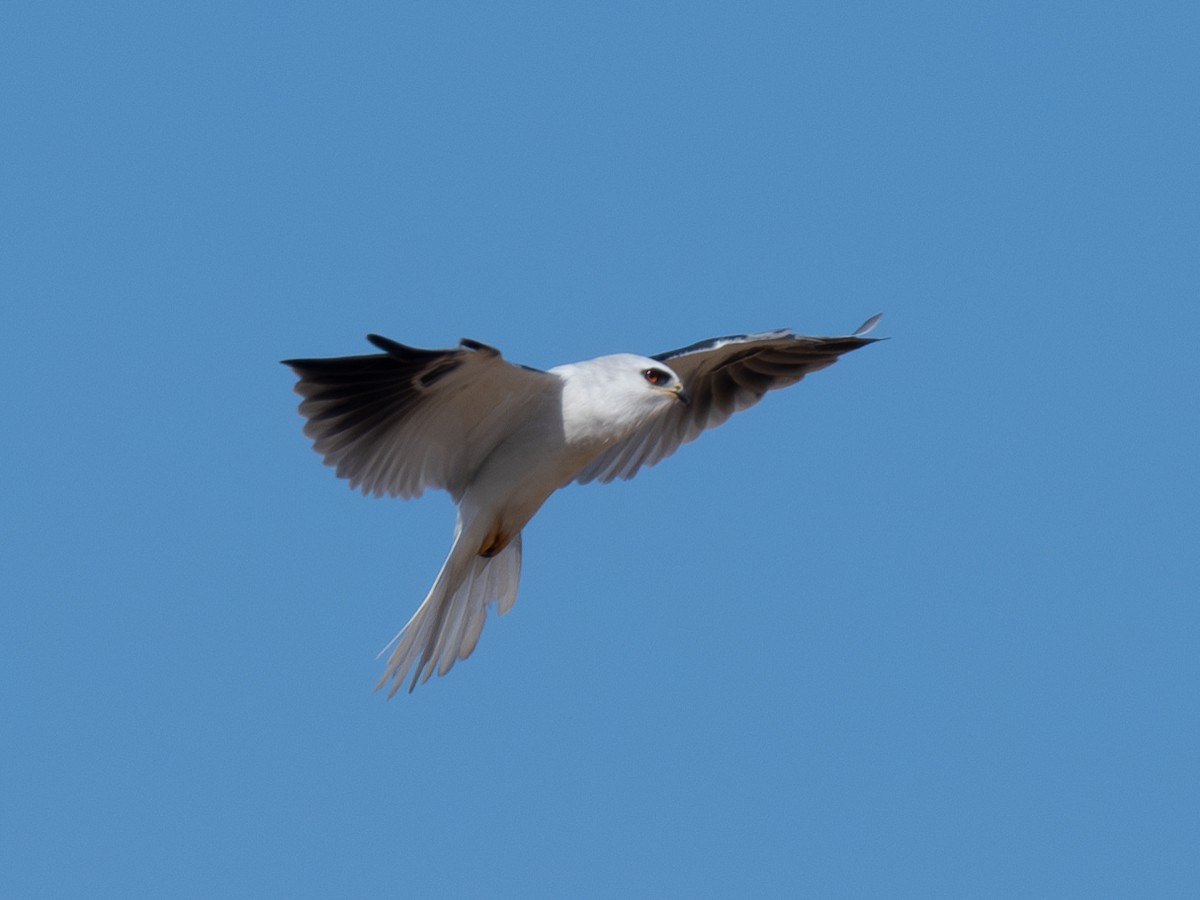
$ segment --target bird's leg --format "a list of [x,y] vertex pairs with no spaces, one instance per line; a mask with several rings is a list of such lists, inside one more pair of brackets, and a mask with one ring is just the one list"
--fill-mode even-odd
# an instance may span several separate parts
[[502,552],[512,540],[513,534],[504,530],[501,526],[497,525],[490,531],[481,544],[478,555],[485,558],[492,558]]

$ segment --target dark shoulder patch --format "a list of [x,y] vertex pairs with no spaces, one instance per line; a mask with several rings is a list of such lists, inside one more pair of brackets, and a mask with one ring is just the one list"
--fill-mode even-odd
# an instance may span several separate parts
[[748,337],[743,334],[720,337],[699,341],[681,348],[657,354],[651,357],[658,361],[665,361],[685,355],[710,350],[721,344],[735,342],[741,342]]

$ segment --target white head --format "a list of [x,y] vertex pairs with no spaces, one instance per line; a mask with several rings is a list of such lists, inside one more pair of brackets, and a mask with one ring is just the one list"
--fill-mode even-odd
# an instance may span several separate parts
[[688,399],[681,381],[671,369],[657,360],[631,354],[616,354],[554,368],[550,371],[563,379],[563,415],[569,438],[594,437],[610,443],[621,439],[649,419],[674,408],[677,403],[687,403]]

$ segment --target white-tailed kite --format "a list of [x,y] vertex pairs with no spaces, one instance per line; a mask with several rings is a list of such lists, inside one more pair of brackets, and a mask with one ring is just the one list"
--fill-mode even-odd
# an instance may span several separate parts
[[492,601],[502,615],[514,604],[520,574],[522,529],[554,491],[570,483],[632,478],[641,467],[655,464],[698,435],[758,402],[767,391],[788,386],[876,339],[865,337],[880,319],[876,315],[847,337],[802,336],[787,330],[715,338],[651,357],[617,354],[541,370],[508,363],[495,348],[465,338],[452,350],[419,350],[376,335],[367,337],[383,354],[283,361],[298,375],[299,411],[308,420],[304,431],[329,466],[364,494],[415,497],[428,488],[448,490],[458,509],[452,548],[426,599],[397,636],[378,689],[392,679],[391,697],[412,669],[409,691],[436,672],[442,676],[475,648]]

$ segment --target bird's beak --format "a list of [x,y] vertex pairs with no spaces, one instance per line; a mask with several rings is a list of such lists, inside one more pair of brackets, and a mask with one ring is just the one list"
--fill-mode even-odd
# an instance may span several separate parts
[[676,399],[680,401],[685,405],[690,405],[691,400],[681,384],[677,384],[672,390],[674,392]]

